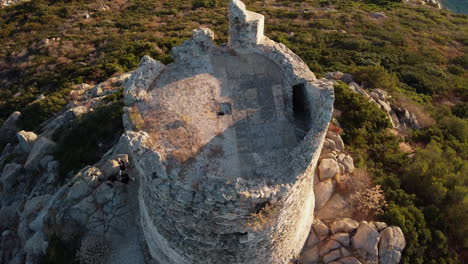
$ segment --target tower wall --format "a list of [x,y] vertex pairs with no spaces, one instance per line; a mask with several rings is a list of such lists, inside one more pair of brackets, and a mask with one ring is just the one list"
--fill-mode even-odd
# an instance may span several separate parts
[[[311,127],[295,146],[282,157],[280,166],[267,167],[261,173],[268,177],[248,178],[226,178],[207,175],[195,184],[174,176],[164,153],[159,151],[151,135],[140,129],[135,117],[138,104],[150,98],[151,86],[162,72],[174,69],[174,65],[165,66],[147,57],[142,62],[129,80],[124,91],[126,106],[123,119],[131,157],[137,170],[139,179],[139,202],[142,227],[152,256],[162,263],[172,264],[195,263],[286,263],[299,254],[308,235],[313,219],[314,204],[313,175],[331,116],[333,100],[333,86],[327,81],[317,80],[302,60],[286,47],[263,36],[263,16],[246,10],[242,2],[234,0],[230,4],[231,36],[228,47],[230,54],[258,54],[268,59],[280,68],[285,112],[292,111],[292,87],[299,84],[304,86],[304,100],[310,110],[307,117]],[[188,65],[194,65],[204,74],[213,74],[211,67],[199,64],[209,61],[210,55],[224,56],[226,51],[212,43],[213,34],[209,29],[195,30],[193,38],[173,50],[174,61]],[[265,158],[270,163],[276,162]]]

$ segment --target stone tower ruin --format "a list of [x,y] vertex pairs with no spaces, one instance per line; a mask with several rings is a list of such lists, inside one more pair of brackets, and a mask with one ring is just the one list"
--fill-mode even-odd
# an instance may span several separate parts
[[139,177],[139,202],[142,227],[152,256],[164,264],[204,263],[286,263],[298,255],[309,233],[314,209],[313,174],[331,116],[334,96],[331,82],[318,80],[302,60],[284,45],[271,40],[263,34],[264,19],[262,15],[247,10],[240,0],[231,0],[230,5],[230,37],[227,45],[214,45],[214,33],[206,28],[194,30],[192,38],[172,50],[173,63],[166,65],[145,56],[126,84],[124,122],[130,153]]

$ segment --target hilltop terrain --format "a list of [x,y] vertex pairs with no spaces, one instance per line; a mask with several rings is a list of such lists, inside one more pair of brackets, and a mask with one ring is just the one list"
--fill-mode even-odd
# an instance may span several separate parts
[[[281,42],[301,57],[315,74],[322,78],[328,72],[346,72],[370,95],[377,87],[388,94],[386,101],[391,109],[383,112],[384,104],[375,104],[364,96],[351,90],[345,78],[335,78],[335,111],[331,129],[340,134],[356,167],[365,172],[374,185],[380,185],[387,200],[382,212],[374,212],[367,217],[401,227],[406,239],[406,248],[403,252],[402,263],[463,263],[467,259],[468,237],[468,107],[467,103],[468,79],[468,16],[430,7],[414,6],[393,1],[284,1],[245,1],[249,8],[265,15],[267,35],[276,41]],[[47,132],[56,146],[45,166],[52,161],[51,170],[57,169],[57,182],[70,183],[73,175],[84,167],[99,162],[104,154],[117,143],[123,130],[121,117],[123,102],[121,86],[128,75],[121,75],[135,69],[144,55],[148,55],[166,64],[171,62],[170,49],[190,37],[192,29],[202,26],[212,29],[217,35],[217,44],[226,43],[228,34],[227,2],[217,0],[167,1],[121,0],[109,2],[77,1],[50,1],[38,0],[0,9],[0,125],[17,124],[11,137],[7,136],[9,130],[2,130],[0,148],[5,154],[0,161],[0,170],[22,158],[6,145],[16,141],[16,131]],[[385,113],[399,108],[416,125],[397,130]],[[49,247],[44,263],[62,263],[58,251],[69,257],[75,253],[66,251],[60,241],[50,239],[56,243]],[[54,123],[61,115],[67,126],[54,130]],[[2,177],[2,193],[6,190],[4,171]],[[17,173],[17,167],[10,165],[7,171]],[[83,105],[82,112],[68,110]],[[41,167],[37,159],[31,166]],[[28,144],[23,144],[27,151],[32,151]]]

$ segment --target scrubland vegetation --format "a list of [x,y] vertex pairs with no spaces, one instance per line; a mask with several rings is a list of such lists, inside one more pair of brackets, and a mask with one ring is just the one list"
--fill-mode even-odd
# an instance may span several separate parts
[[[389,223],[400,226],[405,234],[407,242],[402,263],[461,263],[468,250],[468,108],[467,104],[468,88],[468,16],[432,8],[412,6],[386,0],[362,1],[325,1],[311,0],[245,1],[249,8],[266,16],[266,35],[285,44],[300,56],[317,75],[336,70],[352,73],[356,81],[368,88],[382,88],[392,95],[396,104],[402,104],[416,114],[424,127],[420,130],[410,130],[407,135],[396,135],[389,130],[390,124],[381,110],[361,96],[353,93],[343,84],[336,86],[336,107],[342,111],[339,122],[343,129],[343,137],[359,167],[365,167],[373,176],[373,183],[381,186],[389,203],[380,217]],[[107,2],[110,10],[100,10],[100,4],[86,0],[76,1],[39,0],[0,10],[0,122],[17,109],[23,113],[19,123],[25,130],[37,130],[40,124],[62,110],[72,85],[84,82],[91,84],[100,82],[113,75],[133,70],[142,56],[147,54],[165,63],[170,63],[170,49],[191,35],[191,30],[200,26],[209,27],[215,31],[218,43],[226,43],[228,34],[227,1],[214,0],[170,1],[122,0]],[[96,147],[107,134],[106,129],[122,129],[119,120],[121,106],[118,102],[97,110],[79,120],[74,129],[56,139],[73,147],[74,153],[59,148],[63,171],[78,168],[102,152]],[[411,155],[399,148],[402,141],[415,150],[415,155]],[[89,131],[98,131],[96,139],[84,142],[83,132],[89,136]],[[373,18],[371,12],[384,12],[387,18]],[[47,99],[32,103],[39,94],[45,94]],[[68,164],[77,157],[81,157],[79,164]]]

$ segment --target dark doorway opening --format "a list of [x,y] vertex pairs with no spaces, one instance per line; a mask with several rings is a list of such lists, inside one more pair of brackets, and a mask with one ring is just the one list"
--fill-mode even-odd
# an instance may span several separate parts
[[293,94],[292,98],[293,104],[293,112],[294,118],[296,125],[296,136],[301,139],[305,136],[310,128],[310,121],[311,117],[310,106],[307,100],[305,84],[301,83],[293,86]]

